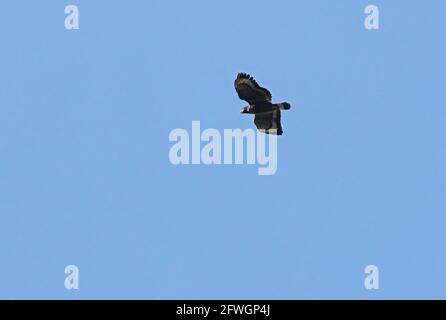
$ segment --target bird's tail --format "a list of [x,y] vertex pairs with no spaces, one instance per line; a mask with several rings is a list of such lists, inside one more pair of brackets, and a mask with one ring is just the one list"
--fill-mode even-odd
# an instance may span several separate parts
[[289,110],[291,107],[292,106],[288,103],[284,102],[284,103],[277,104],[274,106],[276,106],[278,110]]

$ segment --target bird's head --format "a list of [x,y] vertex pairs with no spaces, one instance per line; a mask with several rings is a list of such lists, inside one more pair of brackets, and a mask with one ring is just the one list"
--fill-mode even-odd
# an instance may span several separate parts
[[245,113],[250,113],[250,106],[249,105],[245,107],[240,110],[240,111],[242,114]]

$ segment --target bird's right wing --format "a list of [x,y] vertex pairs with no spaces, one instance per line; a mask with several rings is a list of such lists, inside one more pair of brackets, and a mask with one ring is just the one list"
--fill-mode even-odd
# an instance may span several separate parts
[[256,114],[255,117],[254,122],[259,131],[263,132],[267,134],[271,134],[282,135],[283,132],[281,124],[281,114],[280,110],[276,110],[276,111],[265,113]]

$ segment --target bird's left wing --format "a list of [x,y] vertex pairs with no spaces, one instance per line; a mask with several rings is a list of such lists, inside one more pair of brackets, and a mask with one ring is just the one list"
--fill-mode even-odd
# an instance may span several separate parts
[[271,93],[267,89],[260,87],[253,77],[247,74],[243,73],[239,73],[235,81],[235,88],[238,94],[239,98],[246,101],[251,105],[261,102],[271,102],[272,98]]

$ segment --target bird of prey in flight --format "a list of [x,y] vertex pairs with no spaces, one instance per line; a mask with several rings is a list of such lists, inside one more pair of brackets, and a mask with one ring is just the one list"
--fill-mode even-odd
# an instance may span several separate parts
[[255,116],[254,122],[259,131],[269,134],[273,134],[282,135],[283,132],[281,124],[281,110],[288,110],[291,108],[290,104],[285,102],[277,104],[272,104],[272,95],[268,90],[259,86],[252,76],[244,73],[239,73],[235,81],[235,88],[240,99],[249,103],[249,105],[241,109],[241,113],[254,114]]

